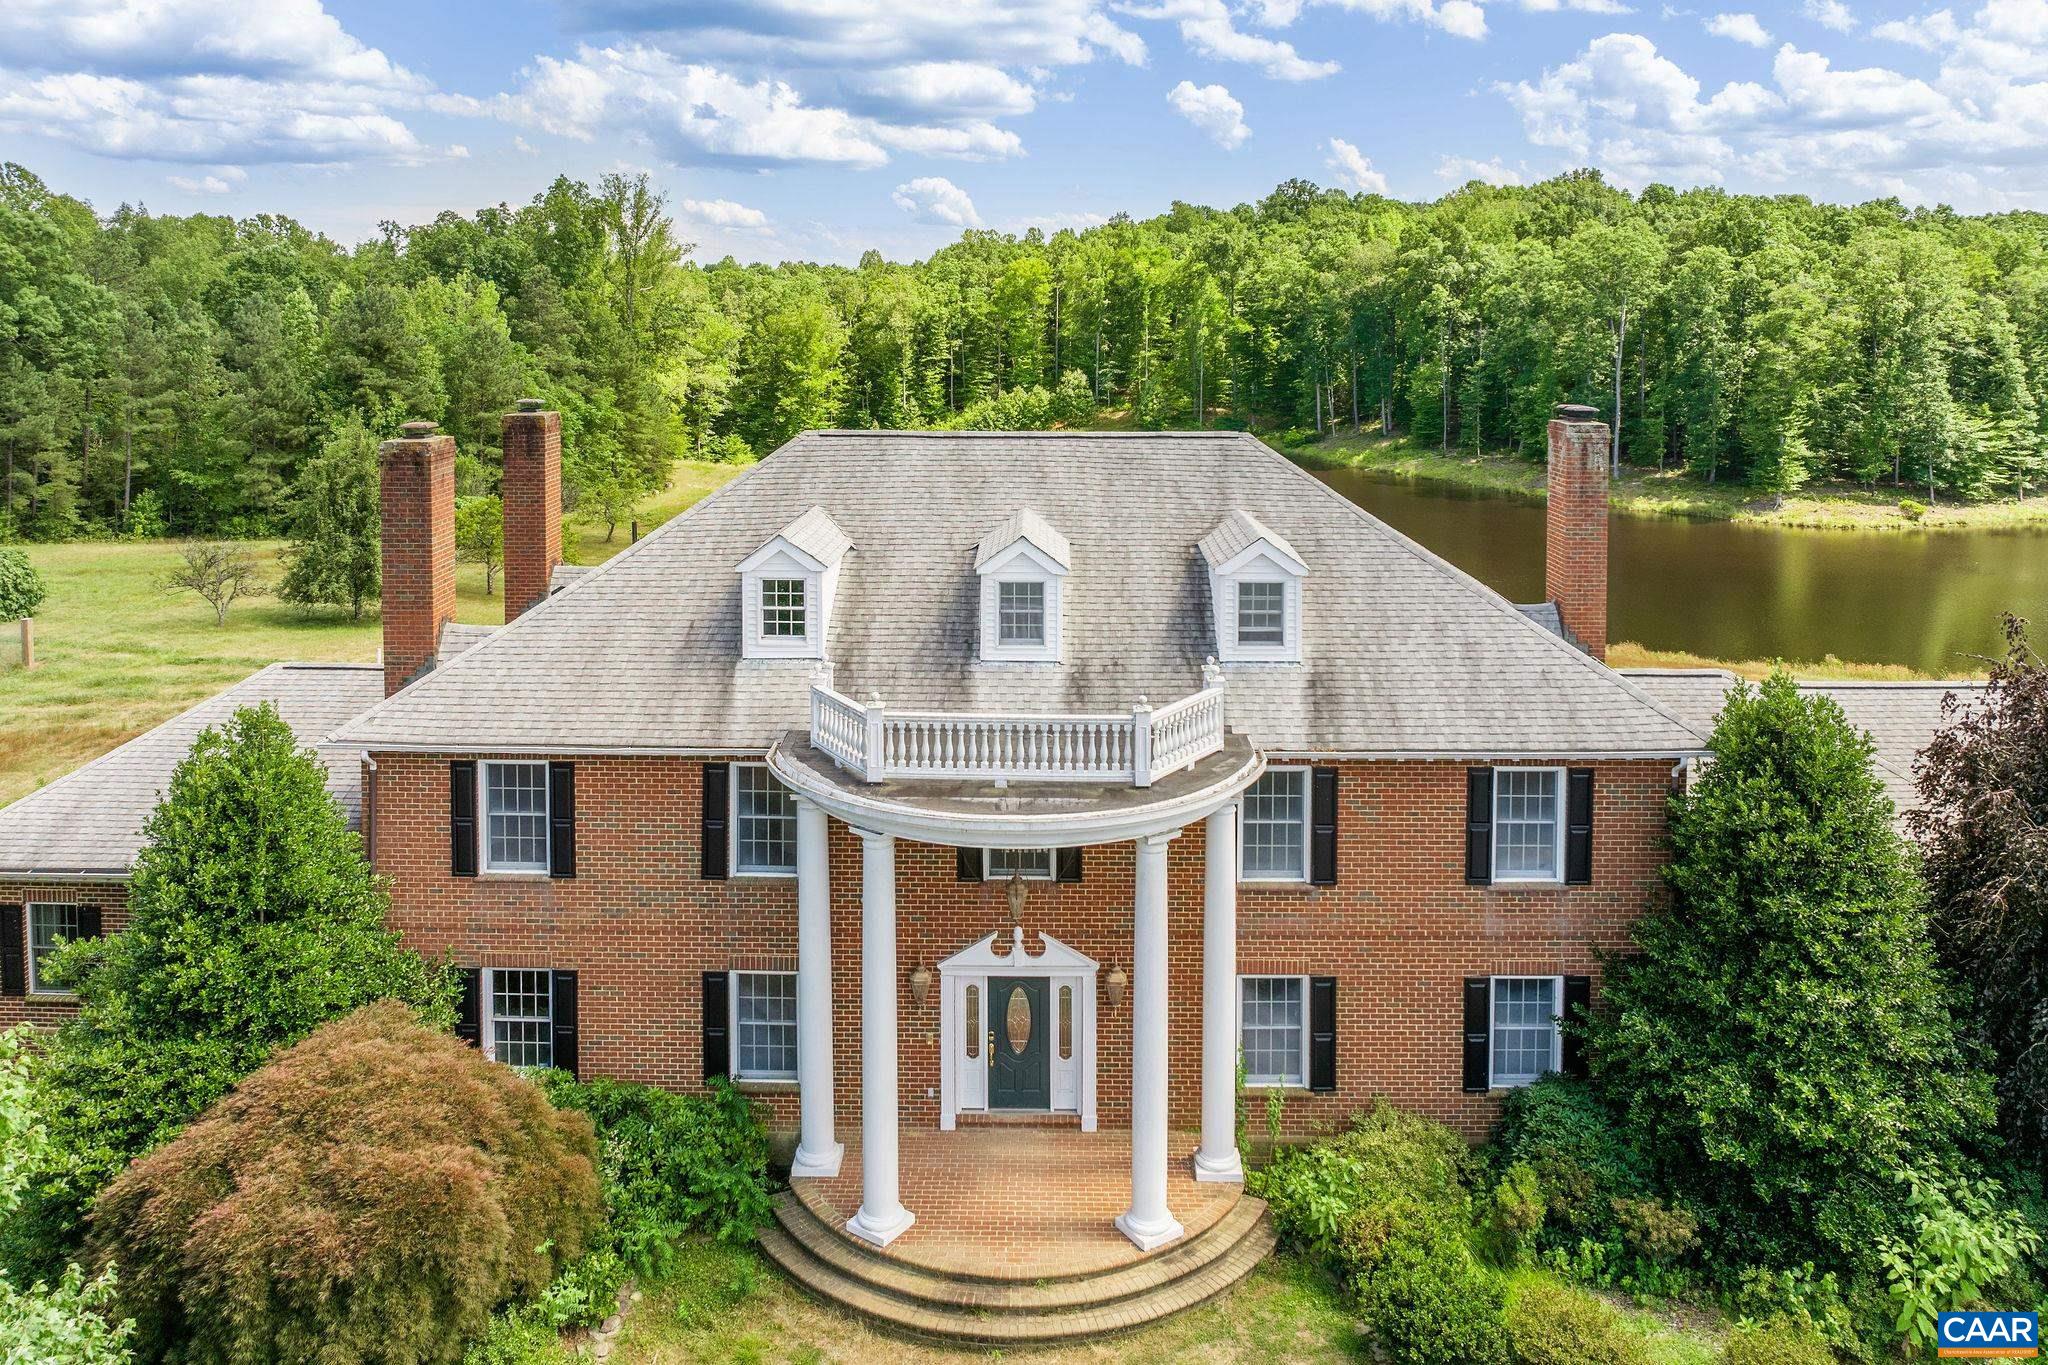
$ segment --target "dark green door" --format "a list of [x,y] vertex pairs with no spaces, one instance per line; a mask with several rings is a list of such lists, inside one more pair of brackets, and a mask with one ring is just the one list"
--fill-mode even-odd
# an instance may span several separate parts
[[1047,1008],[1048,982],[1043,978],[993,978],[989,980],[991,1045],[988,1105],[991,1109],[1049,1110],[1050,1106],[1050,1019]]

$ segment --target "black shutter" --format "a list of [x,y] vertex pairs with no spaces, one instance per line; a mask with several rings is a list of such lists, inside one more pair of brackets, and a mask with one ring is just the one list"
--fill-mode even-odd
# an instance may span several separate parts
[[1483,885],[1491,883],[1491,860],[1493,793],[1493,771],[1489,768],[1472,768],[1468,770],[1466,853],[1466,881],[1471,884]]
[[1308,1088],[1316,1092],[1330,1092],[1336,1090],[1336,979],[1331,977],[1313,977],[1309,983],[1308,1018],[1310,1037]]
[[730,1075],[729,1035],[729,977],[724,971],[702,973],[702,988],[703,1003],[702,1024],[703,1071],[706,1081]]
[[102,908],[96,905],[81,905],[77,907],[78,935],[80,939],[96,939],[103,936],[103,927]]
[[1464,980],[1463,1031],[1463,1090],[1468,1093],[1484,1093],[1490,1089],[1489,1023],[1490,1001],[1490,978],[1477,977]]
[[1588,884],[1592,881],[1593,801],[1594,769],[1572,769],[1567,773],[1565,880],[1568,884]]
[[575,764],[568,762],[549,762],[548,767],[549,809],[549,871],[553,878],[573,878],[576,874],[575,825]]
[[454,1037],[474,1047],[481,1047],[481,973],[479,968],[458,968],[456,972],[459,986],[455,1010]]
[[701,830],[701,877],[705,880],[725,880],[729,875],[728,842],[729,818],[729,767],[725,762],[704,764]]
[[552,1005],[551,1022],[553,1066],[576,1076],[579,1070],[578,1047],[578,977],[575,971],[556,970],[552,972]]
[[23,906],[19,904],[0,905],[0,996],[22,996],[26,994],[26,947]]
[[1338,770],[1329,766],[1312,769],[1310,813],[1310,883],[1318,885],[1335,885],[1337,877]]
[[979,847],[958,846],[956,850],[956,880],[963,882],[978,882],[984,879],[984,851]]
[[450,866],[451,874],[460,877],[477,876],[477,763],[473,760],[457,760],[450,763]]
[[1072,883],[1079,883],[1083,881],[1083,850],[1080,846],[1058,848],[1055,852],[1055,880],[1059,882]]
[[1588,1076],[1588,1070],[1583,1032],[1590,1015],[1590,976],[1565,976],[1563,984],[1563,1017],[1567,1025],[1561,1041],[1562,1070],[1565,1075],[1580,1078]]

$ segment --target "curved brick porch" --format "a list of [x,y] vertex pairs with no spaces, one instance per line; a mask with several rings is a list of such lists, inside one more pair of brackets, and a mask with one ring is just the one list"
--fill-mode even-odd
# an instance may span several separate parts
[[[955,1279],[1035,1281],[1101,1273],[1148,1260],[1112,1223],[1131,1203],[1131,1161],[1128,1134],[1041,1127],[987,1127],[948,1132],[904,1129],[898,1135],[902,1203],[916,1215],[915,1225],[884,1249],[859,1248],[925,1271]],[[1156,1257],[1193,1240],[1225,1218],[1243,1195],[1239,1184],[1196,1182],[1188,1165],[1198,1134],[1170,1133],[1167,1203],[1186,1231],[1183,1239],[1149,1255]],[[862,1199],[859,1142],[849,1137],[839,1177],[792,1180],[792,1192],[823,1224],[841,1233]]]

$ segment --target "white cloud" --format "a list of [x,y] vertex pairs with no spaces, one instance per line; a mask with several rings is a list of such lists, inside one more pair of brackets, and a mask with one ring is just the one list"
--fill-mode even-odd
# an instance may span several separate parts
[[886,68],[861,77],[858,84],[863,93],[893,108],[928,114],[991,117],[1019,115],[1031,112],[1037,103],[1034,89],[998,67],[982,63],[951,61],[916,63]]
[[1759,48],[1769,47],[1771,35],[1752,12],[1716,13],[1704,21],[1704,27],[1709,34]]
[[1250,136],[1250,130],[1243,120],[1243,106],[1223,85],[1215,84],[1197,87],[1189,80],[1182,80],[1167,95],[1167,102],[1171,108],[1226,150],[1237,148]]
[[891,197],[896,206],[912,216],[916,221],[930,225],[968,228],[980,226],[981,220],[968,194],[945,177],[920,177],[896,186]]
[[1475,180],[1494,185],[1521,185],[1524,177],[1517,171],[1506,166],[1498,155],[1486,161],[1455,156],[1444,156],[1435,171],[1438,177],[1452,184],[1461,186]]
[[513,149],[522,155],[532,156],[539,155],[539,151],[522,136],[516,134],[513,139]]
[[735,230],[760,231],[769,228],[769,217],[761,210],[724,199],[701,200],[692,198],[683,198],[677,207],[683,216],[695,222],[714,227]]
[[1878,24],[1872,30],[1872,37],[1899,42],[1931,52],[1953,45],[1960,38],[1961,31],[1950,10],[1944,9],[1922,16]]
[[1852,32],[1857,26],[1858,21],[1844,0],[1804,0],[1803,11],[1807,18],[1835,32],[1844,33]]
[[213,172],[199,176],[171,175],[166,177],[167,182],[176,188],[191,193],[214,195],[229,193],[247,181],[248,173],[240,167],[224,166],[216,168]]
[[1223,0],[1148,0],[1144,3],[1127,3],[1120,6],[1121,12],[1143,19],[1178,21],[1179,34],[1191,50],[1212,60],[1252,65],[1272,80],[1301,81],[1320,79],[1341,70],[1337,61],[1304,59],[1291,43],[1240,30]]
[[1338,183],[1351,190],[1383,195],[1387,193],[1388,185],[1385,175],[1373,168],[1370,160],[1353,144],[1341,138],[1332,137],[1327,144],[1329,155],[1324,163],[1337,176]]

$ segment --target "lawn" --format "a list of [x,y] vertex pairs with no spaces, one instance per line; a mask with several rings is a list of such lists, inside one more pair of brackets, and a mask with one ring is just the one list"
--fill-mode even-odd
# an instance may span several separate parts
[[1902,665],[1845,661],[1831,654],[1811,661],[1785,661],[1766,659],[1722,660],[1682,651],[1654,650],[1628,640],[1609,645],[1606,662],[1613,668],[1722,668],[1752,680],[1762,680],[1781,667],[1803,680],[1828,681],[1877,681],[1892,682],[1988,677],[1988,670],[1948,672],[1937,676],[1920,672]]
[[[37,670],[0,669],[0,805],[13,800],[273,661],[371,660],[376,656],[381,631],[374,610],[355,622],[339,611],[304,612],[268,598],[235,603],[226,626],[216,626],[211,608],[191,594],[165,594],[156,583],[178,561],[178,546],[167,542],[83,542],[24,547],[48,584],[48,597],[36,620]],[[738,474],[739,466],[685,462],[668,489],[641,510],[643,534]],[[457,573],[457,616],[464,622],[494,623],[503,619],[500,599],[484,595],[481,568],[463,563]],[[626,527],[607,545],[603,527],[572,520],[565,532],[565,554],[574,563],[598,563],[628,544]],[[273,541],[251,543],[274,582],[279,544]],[[0,642],[0,661],[12,664],[12,628]]]

